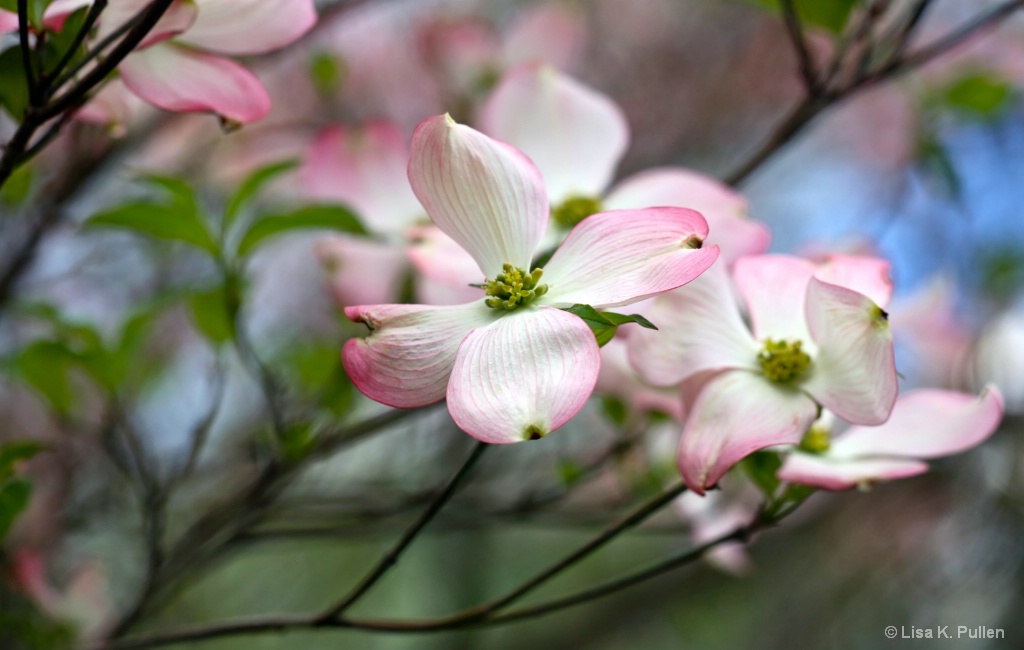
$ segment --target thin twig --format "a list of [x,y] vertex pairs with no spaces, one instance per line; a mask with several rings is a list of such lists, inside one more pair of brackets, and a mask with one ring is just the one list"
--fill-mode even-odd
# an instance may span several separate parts
[[489,445],[483,442],[479,442],[445,487],[397,541],[393,546],[349,593],[322,614],[322,620],[332,620],[337,618],[364,596],[397,562],[404,551],[451,498],[469,472]]
[[794,0],[781,0],[781,6],[784,22],[799,63],[800,72],[807,93],[813,95],[818,92],[819,82],[813,58],[809,50],[800,19],[795,7]]
[[[89,8],[82,25],[64,54],[52,70],[44,70],[41,78],[42,92],[46,97],[54,90],[61,86],[63,82],[51,83],[62,74],[61,73],[73,58],[76,52],[82,45],[106,7],[108,0],[95,0]],[[96,55],[87,53],[83,60],[87,61]]]
[[19,44],[23,61],[23,67],[31,107],[37,107],[40,102],[40,94],[33,62],[35,53],[30,45],[29,36],[30,25],[28,11],[28,0],[17,0],[17,10],[19,22]]

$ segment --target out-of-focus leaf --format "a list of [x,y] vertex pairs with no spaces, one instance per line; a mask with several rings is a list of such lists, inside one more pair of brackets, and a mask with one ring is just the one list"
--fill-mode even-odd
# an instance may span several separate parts
[[308,68],[310,79],[315,89],[321,96],[330,97],[338,92],[345,77],[345,70],[344,61],[332,53],[324,51],[319,51],[312,54],[309,61]]
[[768,451],[758,451],[744,458],[740,464],[743,470],[758,488],[771,500],[780,485],[780,481],[777,477],[777,473],[782,464],[778,454]]
[[0,203],[9,206],[18,206],[22,204],[29,198],[33,185],[35,175],[33,166],[26,164],[15,170],[0,190]]
[[20,351],[16,358],[15,364],[23,379],[45,398],[58,413],[67,415],[73,403],[73,395],[70,374],[78,359],[62,342],[44,340],[35,342]]
[[45,449],[44,445],[35,441],[15,441],[0,446],[0,483],[5,482],[13,475],[16,463],[29,459]]
[[11,47],[0,53],[0,104],[13,119],[20,121],[29,102],[28,88],[24,73],[23,58],[19,47]]
[[601,402],[603,411],[613,423],[620,426],[625,424],[629,413],[627,405],[620,399],[609,396],[603,398]]
[[[29,23],[38,31],[41,27],[43,14],[46,8],[53,0],[28,0],[28,13]],[[0,8],[1,8],[16,14],[18,13],[18,0],[0,0]]]
[[13,479],[0,486],[0,543],[4,540],[18,515],[27,507],[32,491],[31,485],[28,481],[20,479]]
[[192,319],[198,331],[212,343],[216,346],[232,340],[235,334],[233,320],[226,303],[225,288],[221,286],[210,290],[194,293],[189,296],[187,301]]
[[916,154],[919,165],[926,174],[937,183],[939,187],[950,196],[955,197],[960,195],[961,185],[959,175],[946,149],[938,139],[930,134],[924,133],[919,137]]
[[264,216],[254,221],[245,233],[239,243],[237,252],[239,257],[245,257],[267,240],[277,235],[303,229],[323,229],[356,234],[366,234],[365,230],[356,216],[348,209],[339,205],[324,204],[308,206],[288,214]]
[[[835,34],[842,32],[853,10],[858,5],[858,0],[793,0],[798,15],[804,25],[821,27]],[[756,4],[776,12],[780,11],[780,0],[749,0]]]
[[1002,109],[1006,107],[1011,96],[1012,88],[1008,82],[993,74],[979,73],[973,73],[961,77],[946,88],[942,95],[945,105],[963,115],[980,119],[985,119],[993,117]]
[[278,177],[296,168],[299,162],[295,160],[288,160],[270,164],[259,169],[250,175],[239,187],[227,204],[224,216],[224,229],[228,229],[237,217],[241,209],[264,188],[266,184]]
[[84,225],[90,228],[109,228],[130,230],[153,237],[183,242],[199,248],[213,255],[217,255],[218,248],[205,226],[195,214],[181,211],[169,206],[150,202],[138,202],[124,205],[102,212],[90,218]]
[[295,385],[305,393],[314,398],[319,406],[337,415],[343,415],[350,407],[353,396],[353,386],[342,365],[339,347],[331,344],[307,345],[291,350],[285,362],[291,371]]
[[307,425],[297,425],[287,428],[280,440],[281,450],[286,461],[295,462],[305,458],[313,449],[315,445],[315,438],[313,437],[311,428]]
[[584,476],[584,468],[576,461],[570,458],[567,458],[560,461],[557,468],[559,479],[565,487],[570,487],[578,482]]
[[[66,17],[60,31],[48,33],[42,53],[44,69],[50,72],[56,67],[57,63],[63,60],[65,54],[74,42],[76,36],[84,25],[86,16],[89,11],[89,7],[82,7]],[[86,51],[84,43],[80,43],[76,51],[69,61],[69,65],[74,65],[83,57]]]

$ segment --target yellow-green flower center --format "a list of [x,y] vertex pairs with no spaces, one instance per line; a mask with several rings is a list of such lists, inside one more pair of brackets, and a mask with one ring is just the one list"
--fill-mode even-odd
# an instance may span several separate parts
[[831,445],[829,428],[819,424],[814,424],[808,431],[803,438],[799,445],[799,450],[813,454],[822,454],[828,451]]
[[484,286],[486,294],[485,304],[490,308],[511,311],[529,304],[547,292],[547,285],[538,284],[543,272],[542,268],[537,268],[528,273],[522,269],[507,263],[503,265],[503,272],[498,274],[493,280],[486,280]]
[[564,228],[572,228],[586,218],[601,211],[602,207],[600,199],[594,197],[574,196],[569,198],[561,204],[551,209],[551,216],[557,224]]
[[768,338],[757,358],[764,374],[771,382],[784,383],[790,382],[800,377],[810,368],[811,362],[810,356],[802,350],[802,341],[776,341]]

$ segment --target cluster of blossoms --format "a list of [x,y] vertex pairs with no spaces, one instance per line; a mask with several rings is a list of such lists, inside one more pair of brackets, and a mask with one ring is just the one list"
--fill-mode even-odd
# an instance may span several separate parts
[[[227,57],[260,54],[281,48],[297,40],[315,24],[317,17],[313,0],[174,0],[157,23],[133,52],[117,66],[118,78],[109,82],[77,115],[79,119],[118,126],[124,124],[133,113],[133,104],[139,98],[166,111],[215,112],[227,125],[261,120],[271,110],[270,98],[260,81],[246,68]],[[121,31],[150,5],[149,0],[109,0],[103,9],[90,42],[99,43]],[[56,0],[47,7],[42,24],[44,30],[60,32],[71,15],[91,8],[94,0]],[[18,30],[18,15],[0,10],[0,33]]]
[[[470,435],[488,443],[511,443],[543,437],[577,414],[597,387],[628,401],[631,408],[668,411],[682,426],[677,462],[691,491],[702,495],[744,457],[767,448],[785,455],[778,479],[826,489],[842,489],[926,471],[925,459],[955,453],[981,442],[996,429],[1002,415],[1002,398],[993,385],[978,396],[938,389],[909,392],[900,399],[891,325],[886,309],[893,291],[886,260],[837,253],[819,261],[765,253],[770,238],[764,225],[745,217],[746,202],[733,191],[685,169],[647,170],[606,191],[629,137],[622,113],[609,99],[548,67],[530,64],[509,71],[484,106],[480,122],[485,134],[440,115],[422,122],[412,138],[407,177],[421,208],[402,198],[404,232],[389,244],[393,260],[416,267],[424,285],[461,286],[463,304],[440,306],[389,304],[345,307],[348,317],[369,327],[369,336],[347,341],[342,358],[354,383],[367,396],[396,408],[418,407],[444,399],[456,424]],[[352,170],[373,168],[374,154],[355,155],[333,130],[329,147],[322,138],[307,161],[306,177],[309,187],[325,186],[327,176],[367,179]],[[659,329],[626,328],[602,353],[590,325],[577,315],[581,306],[602,310],[644,301],[638,310]],[[358,243],[332,246],[336,288],[353,275],[346,261]],[[367,182],[351,182],[341,198],[367,196]],[[389,165],[394,179],[401,142],[393,139]],[[831,441],[837,420],[854,426]],[[397,181],[391,199],[405,186]]]

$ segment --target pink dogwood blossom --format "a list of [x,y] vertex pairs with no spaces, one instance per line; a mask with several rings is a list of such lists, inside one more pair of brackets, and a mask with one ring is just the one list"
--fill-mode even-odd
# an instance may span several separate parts
[[[244,67],[225,56],[261,54],[290,44],[310,29],[317,19],[313,0],[176,0],[136,51],[126,57],[118,67],[120,78],[128,89],[149,103],[169,111],[216,113],[229,122],[245,123],[262,119],[270,111],[270,100],[260,81]],[[111,0],[101,16],[97,38],[110,34],[140,13],[149,4],[148,0]]]
[[655,339],[636,330],[628,339],[631,362],[645,380],[656,385],[673,385],[688,380],[702,385],[688,411],[679,449],[680,470],[689,487],[699,494],[715,483],[734,464],[757,449],[780,444],[798,444],[822,407],[831,409],[849,422],[874,426],[886,420],[896,398],[897,382],[890,328],[883,308],[892,294],[886,261],[838,255],[820,267],[800,258],[774,255],[742,258],[736,262],[734,278],[748,310],[753,332],[745,325],[723,266],[716,267],[683,289],[660,296],[645,314],[662,328],[664,335]]
[[898,399],[888,420],[879,426],[853,426],[830,442],[834,418],[827,412],[814,424],[802,444],[788,454],[777,475],[782,480],[830,490],[844,490],[885,480],[909,477],[926,472],[929,467],[923,460],[956,454],[980,444],[996,430],[1004,414],[1001,392],[993,385],[989,385],[977,396],[961,392],[937,389],[924,389],[910,392]]
[[595,336],[582,319],[561,309],[581,302],[599,308],[624,305],[682,285],[706,270],[718,256],[717,246],[702,246],[708,226],[699,213],[681,208],[615,211],[593,215],[574,228],[543,269],[532,269],[535,252],[543,237],[550,213],[543,179],[533,163],[515,148],[455,122],[447,115],[424,120],[413,136],[408,174],[414,191],[435,224],[473,257],[486,281],[478,300],[458,306],[390,305],[348,307],[345,314],[371,328],[369,337],[347,341],[343,351],[344,364],[355,385],[370,398],[395,407],[417,407],[444,399],[456,424],[470,435],[489,443],[509,443],[540,437],[562,426],[580,410],[594,388],[601,362]]

